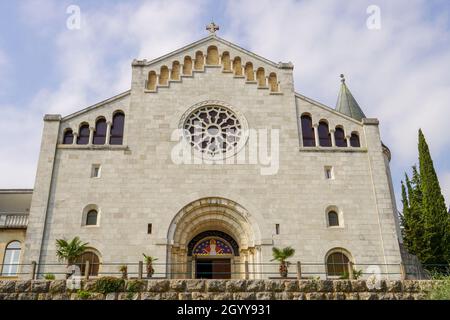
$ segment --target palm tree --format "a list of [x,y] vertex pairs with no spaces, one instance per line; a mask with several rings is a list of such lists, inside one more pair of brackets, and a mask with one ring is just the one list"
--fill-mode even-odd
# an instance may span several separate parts
[[67,268],[75,263],[77,258],[83,254],[87,248],[88,243],[83,243],[79,237],[75,237],[70,242],[65,239],[56,239],[56,245],[57,249],[56,253],[58,260],[67,262]]
[[295,254],[295,250],[291,247],[286,247],[282,249],[281,249],[274,247],[272,249],[273,259],[270,261],[279,261],[280,265],[279,270],[280,276],[286,278],[288,274],[288,267],[290,263],[286,261],[287,259],[291,257]]
[[152,264],[155,261],[159,259],[151,256],[147,256],[147,255],[143,253],[145,263],[146,263],[147,278],[151,278],[154,273],[155,272],[153,267]]

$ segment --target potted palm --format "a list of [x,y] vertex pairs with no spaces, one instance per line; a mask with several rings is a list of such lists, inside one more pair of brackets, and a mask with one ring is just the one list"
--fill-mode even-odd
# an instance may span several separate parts
[[286,261],[286,260],[294,255],[295,251],[292,247],[288,247],[281,249],[275,247],[273,248],[272,249],[273,259],[270,261],[278,261],[280,262],[279,271],[281,277],[286,278],[288,274],[288,268],[290,263]]
[[[63,239],[56,239],[56,246],[57,250],[56,253],[58,260],[62,261],[66,261],[68,267],[73,266],[76,261],[76,259],[82,255],[86,251],[88,243],[83,243],[79,237],[75,237],[70,241]],[[67,274],[67,278],[68,276],[71,274]]]
[[121,266],[120,266],[119,270],[122,274],[122,279],[126,279],[128,278],[127,269],[127,265],[123,265]]
[[154,272],[153,263],[155,261],[159,259],[151,256],[147,256],[146,254],[143,254],[145,263],[146,265],[147,278],[151,278],[155,271]]

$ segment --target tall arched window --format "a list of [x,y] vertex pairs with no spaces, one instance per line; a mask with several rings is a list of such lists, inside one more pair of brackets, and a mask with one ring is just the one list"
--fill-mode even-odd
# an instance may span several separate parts
[[86,220],[85,225],[89,226],[93,226],[97,225],[98,221],[98,212],[95,210],[90,210],[87,214],[86,216]]
[[344,130],[340,127],[336,127],[334,135],[335,135],[335,142],[337,147],[347,147],[347,139],[346,141]]
[[86,271],[86,261],[89,261],[89,275],[92,276],[97,276],[99,271],[100,261],[100,260],[97,254],[91,251],[84,252],[81,256],[76,259],[75,264],[80,268],[81,274],[83,277],[85,275]]
[[334,250],[329,254],[328,254],[326,262],[327,268],[327,276],[339,277],[347,275],[348,277],[349,273],[349,264],[350,260],[346,253],[341,249],[336,249],[338,250]]
[[6,246],[2,267],[2,271],[1,275],[4,276],[16,276],[18,272],[18,268],[20,259],[21,247],[21,243],[18,241],[12,241]]
[[101,118],[97,120],[94,135],[93,140],[93,144],[96,145],[101,145],[105,144],[106,139],[106,135],[107,127],[106,119],[102,118]]
[[180,80],[180,63],[178,61],[174,61],[172,64],[171,79],[172,80]]
[[219,63],[219,59],[218,50],[216,46],[209,46],[207,50],[207,56],[206,61],[207,59],[207,65],[218,65]]
[[277,75],[273,72],[269,74],[269,83],[270,91],[273,92],[278,92],[278,84]]
[[73,130],[69,128],[64,133],[63,140],[63,144],[72,144],[73,142],[73,138],[74,138],[73,134]]
[[312,125],[312,120],[310,116],[308,115],[302,115],[301,118],[302,133],[303,139],[303,146],[306,147],[312,147],[316,145],[315,138],[314,129]]
[[320,146],[325,147],[331,147],[332,145],[331,140],[331,136],[329,130],[328,123],[324,121],[320,121],[319,124],[318,130],[319,136],[319,142]]
[[259,67],[256,74],[257,78],[258,86],[261,87],[266,87],[266,83],[265,72],[264,68],[260,67],[260,69]]
[[361,145],[360,146],[360,141],[358,133],[354,132],[351,135],[350,141],[351,147],[360,147]]
[[159,85],[168,85],[169,74],[169,70],[167,66],[163,65],[165,66],[161,66],[160,70],[159,81]]
[[192,60],[190,56],[185,56],[184,60],[183,69],[183,74],[186,75],[191,75],[192,73]]
[[201,51],[197,51],[195,57],[195,61],[194,66],[195,70],[203,70],[204,62],[204,56],[202,52]]
[[80,126],[77,140],[77,144],[81,145],[85,145],[89,143],[89,139],[90,133],[89,126],[88,124],[84,124]]
[[337,212],[332,210],[328,212],[328,226],[331,227],[339,226],[339,217]]
[[147,85],[147,89],[153,91],[157,90],[156,89],[157,79],[157,75],[155,71],[150,71],[148,76]]
[[242,76],[242,65],[241,58],[239,57],[235,57],[233,61],[233,65],[234,73],[236,76]]
[[229,52],[223,52],[222,57],[223,72],[224,71],[231,71],[231,64]]
[[251,62],[247,62],[245,66],[245,70],[246,80],[249,81],[254,81],[254,75],[253,64]]
[[116,112],[113,117],[112,128],[111,126],[110,143],[112,145],[122,145],[123,143],[124,123],[125,115],[121,112]]

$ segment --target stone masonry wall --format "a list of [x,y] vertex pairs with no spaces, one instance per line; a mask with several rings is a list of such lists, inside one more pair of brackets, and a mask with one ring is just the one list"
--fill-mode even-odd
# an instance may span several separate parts
[[104,293],[96,292],[96,280],[82,281],[82,291],[74,290],[67,290],[65,280],[56,280],[50,281],[40,280],[6,281],[0,281],[0,300],[78,300],[82,299],[95,300],[274,300],[412,300],[426,300],[427,293],[437,281],[424,280],[388,281],[382,281],[377,289],[369,289],[366,280],[227,280],[136,280],[122,281],[119,292],[111,293]]

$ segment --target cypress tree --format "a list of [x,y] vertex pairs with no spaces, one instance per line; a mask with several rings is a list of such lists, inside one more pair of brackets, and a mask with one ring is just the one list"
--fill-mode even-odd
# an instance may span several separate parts
[[[410,208],[407,194],[405,185],[403,181],[401,182],[402,194],[402,199],[403,209],[401,217],[401,222],[403,227],[402,232],[403,238],[403,242],[408,252],[415,254],[414,249],[412,233],[411,226],[412,221],[411,220]],[[410,180],[405,172],[406,181]]]
[[423,222],[423,237],[424,247],[421,252],[417,252],[420,260],[426,264],[437,264],[448,263],[450,256],[450,219],[435,170],[428,146],[421,130],[419,130],[419,155],[420,173],[421,207]]

